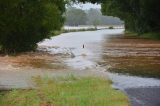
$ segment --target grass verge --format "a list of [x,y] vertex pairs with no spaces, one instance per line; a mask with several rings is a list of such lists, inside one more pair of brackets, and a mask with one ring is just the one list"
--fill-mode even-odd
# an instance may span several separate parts
[[125,37],[132,37],[143,38],[147,39],[160,40],[160,32],[150,32],[139,35],[137,33],[126,31],[125,33]]
[[54,79],[46,78],[43,79],[39,77],[35,78],[34,79],[36,83],[37,89],[33,90],[14,90],[4,94],[1,94],[0,99],[0,106],[129,106],[128,99],[124,94],[119,91],[112,89],[111,85],[111,81],[106,80],[101,78],[91,77],[81,78],[77,78],[73,76],[69,76],[71,77]]
[[160,32],[149,32],[151,33],[146,33],[141,35],[140,37],[145,38],[151,39],[160,40]]

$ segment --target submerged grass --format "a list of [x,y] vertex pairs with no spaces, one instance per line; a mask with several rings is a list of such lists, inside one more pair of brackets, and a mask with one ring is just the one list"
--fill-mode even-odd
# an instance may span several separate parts
[[0,106],[129,106],[128,100],[126,96],[122,93],[119,91],[112,89],[111,85],[111,81],[100,78],[93,77],[77,78],[73,76],[69,76],[71,77],[54,79],[49,78],[45,78],[43,79],[39,77],[33,78],[36,83],[37,89],[35,90],[14,90],[4,94],[3,97],[1,93],[0,100]]
[[106,61],[102,63],[98,63],[104,65],[105,63],[105,69],[106,67],[107,71],[118,73],[126,74],[129,75],[127,74],[134,76],[149,77],[154,78],[152,77],[156,78],[160,78],[160,63],[159,59],[160,61],[160,56],[135,56],[131,55],[131,56],[112,57],[107,56],[103,56],[103,57],[105,60]]
[[65,33],[74,32],[78,32],[91,31],[95,31],[99,29],[95,28],[89,28],[87,29],[62,29],[59,31],[55,31],[50,33],[50,36],[61,35],[59,34]]

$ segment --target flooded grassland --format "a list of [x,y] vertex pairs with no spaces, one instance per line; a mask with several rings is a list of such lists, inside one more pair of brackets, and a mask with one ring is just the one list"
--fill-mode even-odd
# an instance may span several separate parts
[[54,75],[53,73],[65,72],[68,69],[58,56],[56,56],[46,53],[48,52],[36,51],[38,52],[33,52],[23,53],[12,56],[7,56],[9,55],[4,56],[0,56],[0,90],[7,90],[19,88],[22,89],[26,89],[31,88],[33,87],[32,78],[34,76],[46,76],[50,75],[50,76]]
[[58,69],[62,69],[64,68],[64,64],[60,62],[59,58],[57,58],[57,57],[46,52],[38,51],[37,52],[33,52],[23,53],[12,56],[7,56],[9,55],[4,56],[0,56],[0,68],[1,66],[0,70],[12,70],[16,69],[17,71],[19,70],[23,71],[21,70],[34,69],[38,69],[36,70],[41,69],[49,70]]
[[103,50],[102,57],[102,61],[99,62],[100,65],[106,67],[107,71],[119,73],[134,75],[138,76],[149,77],[153,77],[160,78],[160,41],[145,39],[139,39],[135,37],[126,37],[123,35],[116,35],[111,37],[102,43],[103,47],[102,52]]

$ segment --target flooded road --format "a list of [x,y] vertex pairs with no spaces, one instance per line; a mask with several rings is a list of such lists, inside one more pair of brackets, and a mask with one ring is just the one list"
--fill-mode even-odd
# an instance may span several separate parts
[[2,90],[19,88],[23,89],[29,88],[33,86],[31,79],[34,76],[55,76],[53,77],[72,74],[80,76],[90,76],[97,75],[102,77],[109,78],[113,81],[113,87],[122,91],[127,94],[133,106],[160,106],[160,45],[160,41],[151,40],[147,39],[138,39],[135,37],[127,37],[123,36],[124,29],[106,29],[104,30],[93,31],[79,32],[75,32],[62,34],[43,41],[38,44],[39,46],[37,52],[32,52],[19,54],[15,56],[0,56],[0,89]]
[[[83,69],[88,68],[94,66],[96,66],[97,63],[93,62],[95,61],[89,60],[96,56],[97,59],[97,56],[99,59],[99,56],[94,55],[97,54],[91,51],[92,49],[96,49],[97,51],[95,52],[99,53],[98,52],[101,48],[101,46],[97,45],[100,47],[93,47],[95,46],[91,44],[93,43],[97,44],[103,41],[103,35],[104,37],[107,33],[107,36],[113,34],[113,30],[100,30],[98,31],[92,31],[82,32],[68,33],[62,34],[58,36],[52,38],[44,41],[41,43],[39,43],[39,49],[46,49],[46,51],[48,51],[53,54],[67,54],[71,55],[71,58],[68,58],[66,61],[66,63],[70,66],[74,67],[78,69]],[[114,34],[118,34],[123,32],[123,29],[119,29],[121,30],[114,30]],[[83,47],[84,44],[84,49]]]
[[[57,36],[39,43],[39,49],[47,51],[52,54],[65,54],[68,56],[62,61],[68,66],[74,68],[77,72],[81,72],[85,74],[86,70],[90,70],[103,73],[113,81],[113,87],[114,87],[123,91],[128,95],[133,106],[160,106],[160,100],[155,98],[160,98],[159,92],[160,90],[160,79],[159,81],[160,75],[160,42],[146,39],[139,39],[132,37],[122,37],[124,29],[114,29],[112,30],[105,30],[82,32],[68,33]],[[151,100],[149,104],[147,100]]]

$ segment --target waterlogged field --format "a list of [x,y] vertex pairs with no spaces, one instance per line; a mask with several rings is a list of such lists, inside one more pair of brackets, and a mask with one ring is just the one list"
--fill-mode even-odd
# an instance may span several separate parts
[[64,64],[60,62],[60,58],[57,58],[57,57],[46,52],[43,52],[39,51],[41,52],[36,51],[38,52],[33,52],[23,53],[13,56],[0,56],[0,68],[1,66],[0,70],[6,70],[4,71],[11,70],[18,70],[16,71],[21,70],[21,71],[24,70],[39,69],[43,70],[43,69],[47,70],[51,70],[53,71],[55,69],[62,69],[66,66]]
[[128,74],[139,76],[150,77],[155,77],[160,78],[160,41],[157,41],[153,40],[133,37],[113,36],[102,44],[103,46],[102,52],[103,50],[102,56],[103,60],[100,62],[98,63],[100,64],[105,67],[106,67],[108,71],[119,73]]
[[34,78],[35,83],[37,89],[33,90],[15,90],[5,93],[1,93],[0,96],[0,106],[129,106],[128,98],[124,94],[119,91],[115,90],[111,87],[111,81],[105,79],[93,77],[77,78],[72,75],[71,76],[64,78],[58,78],[54,79],[46,78],[42,78],[38,77]]

